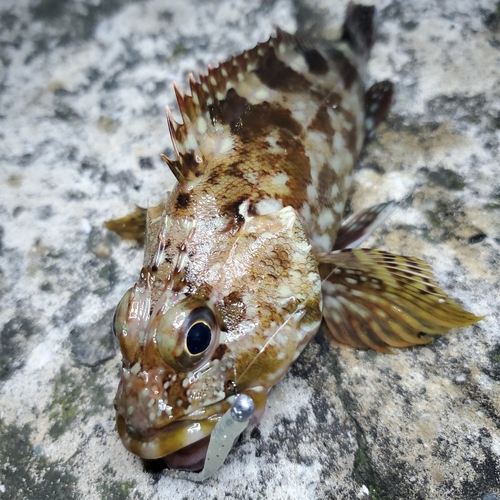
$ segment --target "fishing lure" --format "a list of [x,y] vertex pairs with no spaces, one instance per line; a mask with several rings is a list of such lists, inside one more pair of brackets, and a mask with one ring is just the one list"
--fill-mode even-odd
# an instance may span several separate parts
[[167,108],[167,120],[177,159],[163,158],[179,182],[160,204],[106,224],[121,235],[145,241],[144,263],[138,282],[126,293],[117,307],[113,325],[124,359],[115,403],[117,428],[123,444],[131,452],[146,459],[163,458],[171,469],[192,471],[187,478],[201,480],[215,473],[244,427],[257,423],[264,412],[267,393],[283,376],[325,320],[327,334],[338,343],[353,347],[380,351],[426,343],[450,328],[472,324],[481,319],[462,309],[439,288],[428,265],[420,259],[357,247],[395,207],[391,202],[366,209],[341,222],[354,167],[361,149],[390,109],[394,87],[387,80],[364,90],[365,68],[375,36],[373,21],[374,8],[350,3],[341,38],[334,42],[305,41],[280,31],[277,36],[201,75],[199,83],[190,75],[191,96],[174,87],[183,122],[176,124]]

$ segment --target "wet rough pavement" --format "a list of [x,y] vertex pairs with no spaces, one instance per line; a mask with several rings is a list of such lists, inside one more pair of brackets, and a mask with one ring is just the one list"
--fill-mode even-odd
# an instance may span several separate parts
[[389,118],[361,157],[349,210],[393,199],[406,201],[365,245],[420,257],[431,263],[444,289],[475,313],[488,316],[474,327],[457,330],[428,346],[385,355],[332,347],[320,332],[271,395],[260,427],[247,431],[217,475],[200,486],[166,477],[152,463],[147,467],[123,449],[114,428],[113,398],[121,360],[109,329],[114,305],[137,277],[142,259],[141,251],[104,230],[103,223],[161,196],[174,182],[159,158],[161,152],[172,154],[162,110],[166,104],[175,109],[172,80],[187,90],[187,74],[267,39],[276,24],[287,30],[334,36],[342,21],[346,2],[287,0],[162,1],[92,0],[2,0],[0,14],[0,499],[190,499],[194,498],[275,499],[410,499],[499,500],[500,492],[500,3],[491,0],[431,2],[378,1],[380,32],[369,68],[369,83],[388,78],[397,84],[397,99]]

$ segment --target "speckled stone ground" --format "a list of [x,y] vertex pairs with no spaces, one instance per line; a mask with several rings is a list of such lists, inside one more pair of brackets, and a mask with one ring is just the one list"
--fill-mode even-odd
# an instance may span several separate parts
[[0,328],[0,499],[222,499],[415,499],[494,500],[500,498],[500,158],[500,4],[493,0],[379,1],[380,35],[369,70],[370,81],[388,78],[397,83],[398,95],[392,113],[360,160],[350,208],[355,209],[393,198],[407,200],[367,244],[428,259],[446,290],[475,313],[488,316],[475,327],[455,331],[429,346],[386,355],[330,347],[321,332],[269,397],[267,412],[259,427],[246,433],[218,474],[201,486],[169,478],[125,452],[115,432],[112,402],[121,361],[108,329],[114,306],[139,273],[142,252],[105,231],[102,221],[122,215],[149,199],[157,201],[174,180],[160,162],[159,153],[170,148],[163,116],[163,105],[173,106],[172,80],[185,84],[187,73],[266,39],[276,24],[289,31],[334,33],[341,23],[346,2],[287,0],[162,1],[92,0],[2,0],[0,7]]

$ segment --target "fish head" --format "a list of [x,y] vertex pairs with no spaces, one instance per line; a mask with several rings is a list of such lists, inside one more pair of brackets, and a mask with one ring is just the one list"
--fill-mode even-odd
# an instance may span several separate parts
[[171,468],[202,469],[210,434],[216,423],[231,406],[236,394],[244,393],[252,397],[256,408],[251,423],[256,423],[263,414],[268,390],[283,376],[319,327],[321,320],[321,285],[316,262],[305,232],[293,209],[288,207],[275,213],[252,217],[247,214],[239,227],[228,232],[212,229],[198,221],[198,230],[179,228],[187,223],[170,222],[170,236],[185,234],[182,244],[167,245],[176,249],[155,271],[152,258],[142,270],[139,282],[124,295],[115,313],[114,331],[119,341],[123,357],[121,380],[115,400],[118,431],[125,447],[135,454],[148,459],[164,457]]

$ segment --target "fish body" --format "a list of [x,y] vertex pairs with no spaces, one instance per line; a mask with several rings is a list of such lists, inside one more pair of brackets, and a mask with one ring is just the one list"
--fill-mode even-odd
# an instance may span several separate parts
[[[158,206],[147,209],[144,264],[137,284],[124,295],[115,313],[114,328],[123,356],[121,379],[115,401],[118,431],[126,449],[144,458],[164,458],[172,469],[198,470],[203,467],[210,434],[238,393],[250,396],[256,406],[250,423],[257,423],[264,411],[267,393],[283,376],[325,320],[333,339],[348,346],[380,350],[429,342],[420,333],[441,333],[454,326],[470,324],[479,319],[463,310],[440,290],[424,262],[375,250],[352,250],[390,211],[392,204],[379,205],[355,215],[343,225],[341,221],[354,166],[365,141],[389,110],[393,86],[386,81],[364,90],[365,68],[374,39],[373,8],[349,4],[342,37],[334,43],[303,41],[284,32],[201,76],[198,83],[190,76],[191,96],[174,87],[184,123],[179,124],[166,112],[177,159],[164,158],[179,182]],[[113,228],[131,223],[125,219],[108,225]]]

